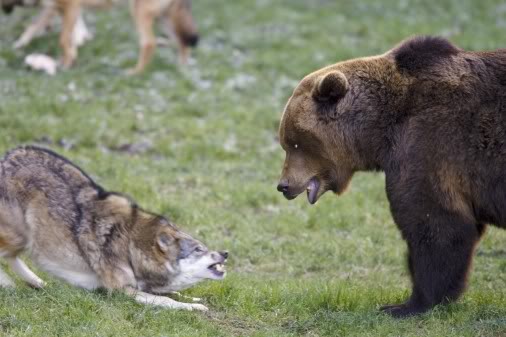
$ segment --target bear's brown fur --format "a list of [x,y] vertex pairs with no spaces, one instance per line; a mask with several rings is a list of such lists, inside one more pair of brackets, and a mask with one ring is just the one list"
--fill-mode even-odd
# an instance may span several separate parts
[[287,154],[278,188],[290,200],[307,189],[309,203],[314,203],[327,189],[342,194],[355,171],[381,170],[385,172],[387,193],[393,217],[408,246],[408,264],[413,284],[412,295],[404,304],[387,306],[382,309],[397,318],[425,312],[435,305],[457,299],[464,289],[475,246],[484,232],[487,223],[506,228],[506,50],[486,52],[468,52],[455,47],[445,39],[432,37],[417,37],[403,42],[383,55],[341,62],[309,74],[300,82],[287,104],[280,123],[280,143]]

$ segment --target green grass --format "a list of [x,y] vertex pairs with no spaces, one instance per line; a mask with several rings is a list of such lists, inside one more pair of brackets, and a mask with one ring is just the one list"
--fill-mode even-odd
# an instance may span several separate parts
[[[448,37],[465,49],[494,49],[506,46],[506,6],[499,0],[380,1],[235,0],[194,1],[194,11],[203,38],[194,55],[195,63],[186,67],[177,66],[175,48],[160,48],[146,74],[131,79],[123,71],[135,64],[137,53],[136,36],[125,5],[113,11],[86,14],[88,21],[97,33],[96,38],[81,49],[76,67],[53,78],[28,71],[21,62],[27,52],[58,53],[56,32],[36,40],[22,52],[9,48],[35,11],[24,9],[0,18],[0,151],[22,144],[42,143],[74,160],[107,188],[131,194],[143,207],[165,214],[213,248],[230,250],[229,278],[222,282],[207,282],[187,292],[203,298],[210,309],[209,313],[178,312],[140,306],[124,295],[81,291],[41,273],[49,283],[46,289],[37,291],[20,284],[16,290],[0,290],[0,332],[7,336],[433,336],[506,336],[506,232],[490,229],[478,250],[468,291],[460,301],[416,318],[399,321],[377,312],[380,305],[404,300],[410,291],[404,258],[405,246],[390,216],[381,174],[357,174],[348,193],[338,199],[326,194],[316,206],[309,206],[303,197],[289,203],[275,190],[284,155],[277,142],[277,127],[283,106],[297,82],[308,72],[340,60],[384,52],[402,39],[414,34],[438,34]],[[140,149],[134,154],[117,150],[131,143]]]

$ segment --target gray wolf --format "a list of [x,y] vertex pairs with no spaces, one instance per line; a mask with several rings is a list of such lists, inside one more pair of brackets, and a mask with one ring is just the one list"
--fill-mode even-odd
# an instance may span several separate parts
[[[198,310],[208,310],[204,305],[197,303],[182,303],[161,295],[188,288],[205,279],[222,280],[225,275],[225,263],[228,256],[227,252],[210,251],[205,245],[179,229],[167,218],[145,210],[130,198],[118,193],[107,191],[96,183],[80,168],[65,158],[47,149],[31,146],[24,146],[9,151],[0,162],[0,257],[6,260],[12,271],[34,288],[44,287],[44,282],[18,257],[25,251],[35,264],[43,270],[75,286],[87,289],[101,288],[124,291],[140,303],[157,305],[175,309]],[[12,280],[0,269],[0,286],[6,287],[13,286]]]

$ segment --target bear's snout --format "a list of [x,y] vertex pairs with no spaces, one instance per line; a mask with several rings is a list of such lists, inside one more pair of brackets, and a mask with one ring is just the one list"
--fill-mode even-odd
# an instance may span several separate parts
[[286,199],[291,200],[297,197],[300,193],[299,191],[294,191],[294,188],[291,187],[287,180],[283,179],[278,183],[277,188],[277,190],[282,193],[283,193],[283,195]]
[[287,181],[285,181],[281,180],[278,184],[277,186],[277,190],[280,192],[284,193],[288,192],[289,186]]

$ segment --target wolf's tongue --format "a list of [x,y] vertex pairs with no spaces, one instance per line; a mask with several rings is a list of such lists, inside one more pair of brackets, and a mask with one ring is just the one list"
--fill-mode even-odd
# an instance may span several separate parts
[[308,193],[307,195],[308,201],[310,204],[314,204],[317,200],[317,196],[320,185],[319,181],[315,178],[312,178],[309,183],[308,186]]

